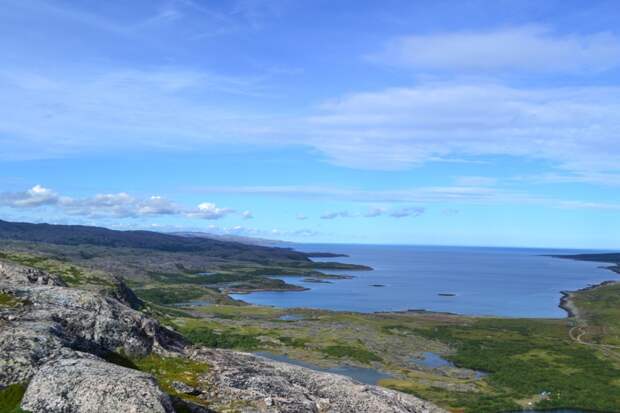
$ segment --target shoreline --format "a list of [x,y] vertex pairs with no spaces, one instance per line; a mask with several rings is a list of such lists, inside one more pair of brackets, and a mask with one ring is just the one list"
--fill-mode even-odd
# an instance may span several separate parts
[[[342,313],[369,314],[369,315],[410,314],[444,315],[468,318],[494,318],[517,319],[571,319],[578,318],[578,310],[573,301],[574,295],[583,292],[613,284],[620,283],[620,280],[606,280],[599,283],[590,285],[576,290],[563,290],[559,291],[561,296],[558,307],[566,312],[566,317],[562,318],[558,317],[529,317],[486,315],[469,315],[458,313],[442,311],[435,311],[422,308],[414,309],[410,308],[399,310],[377,311],[369,312],[351,311],[347,311],[309,307],[297,307],[291,308],[274,305],[254,304],[242,300],[238,300],[248,305],[266,306],[284,310],[315,310]],[[234,297],[230,297],[230,294],[239,294],[248,295],[254,292],[264,292],[268,291],[277,292],[293,292],[308,291],[312,289],[298,286],[300,289],[291,289],[275,290],[271,289],[249,290],[242,292],[224,292],[230,299],[237,300]],[[620,275],[620,266],[614,265],[609,266],[599,267],[610,271],[613,273]],[[549,257],[570,259],[580,261],[580,259],[568,256],[550,255],[543,255]],[[343,276],[345,279],[350,277]]]
[[607,280],[596,284],[592,285],[579,289],[571,291],[561,291],[562,297],[558,306],[560,308],[567,312],[567,318],[578,318],[578,309],[574,303],[573,299],[575,294],[576,294],[593,290],[606,286],[620,283],[620,281],[616,280]]

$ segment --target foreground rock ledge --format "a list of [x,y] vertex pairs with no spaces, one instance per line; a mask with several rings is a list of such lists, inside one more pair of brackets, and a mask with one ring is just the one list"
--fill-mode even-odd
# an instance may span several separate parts
[[256,407],[256,411],[273,413],[326,412],[418,413],[443,413],[443,409],[410,395],[371,385],[365,385],[340,375],[315,371],[286,363],[278,362],[248,353],[200,348],[191,353],[190,357],[195,360],[210,363],[211,371],[207,378],[211,392],[210,396],[213,403],[226,403],[231,400],[240,400],[248,402]]
[[[161,326],[157,321],[121,302],[116,294],[106,294],[67,287],[57,276],[29,268],[0,261],[0,291],[24,300],[24,305],[8,308],[0,306],[0,388],[15,383],[29,383],[22,404],[24,409],[33,413],[175,413],[171,398],[160,389],[152,375],[106,362],[99,357],[110,352],[122,352],[128,355],[143,356],[153,352],[163,356],[186,357],[209,364],[211,368],[201,379],[200,389],[190,389],[207,403],[211,410],[187,403],[183,411],[197,412],[230,411],[252,413],[446,413],[442,409],[413,396],[373,386],[363,385],[343,376],[318,372],[244,353],[204,348],[188,348],[178,334]],[[174,399],[175,406],[182,402]]]
[[89,358],[72,358],[52,361],[40,368],[31,381],[22,402],[22,409],[33,412],[52,412],[75,413],[87,412],[162,413],[174,413],[172,403],[168,395],[162,392],[151,375],[114,365],[101,360]]

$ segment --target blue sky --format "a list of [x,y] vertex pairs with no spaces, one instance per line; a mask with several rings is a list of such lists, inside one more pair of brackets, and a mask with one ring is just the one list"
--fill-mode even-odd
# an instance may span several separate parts
[[620,32],[620,5],[614,1],[320,1],[269,0],[210,1],[186,0],[122,2],[7,0],[0,10],[0,218],[11,220],[102,225],[119,229],[194,230],[311,242],[343,242],[620,248]]

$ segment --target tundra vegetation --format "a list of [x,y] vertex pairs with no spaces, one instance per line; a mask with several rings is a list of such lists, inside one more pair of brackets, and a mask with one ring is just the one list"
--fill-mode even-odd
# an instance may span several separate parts
[[[329,278],[329,268],[345,268],[354,271],[367,268],[343,264],[316,264],[305,257],[279,251],[274,259],[265,256],[265,249],[256,255],[245,251],[242,259],[234,250],[228,257],[220,243],[216,256],[204,251],[170,251],[167,245],[163,249],[137,248],[132,245],[113,246],[94,243],[63,244],[28,240],[4,240],[0,246],[0,258],[57,274],[70,286],[87,289],[109,289],[120,278],[139,296],[141,309],[184,335],[190,342],[210,347],[269,352],[283,355],[324,368],[345,365],[373,368],[389,374],[392,378],[380,380],[379,385],[413,394],[456,412],[500,412],[532,407],[544,409],[571,408],[620,413],[620,284],[611,283],[573,293],[568,297],[578,310],[575,317],[564,319],[522,319],[478,318],[436,313],[416,312],[366,314],[308,309],[285,309],[249,305],[230,298],[227,292],[296,288],[285,282],[273,284],[269,275],[306,275],[316,278]],[[192,387],[197,385],[200,375],[209,369],[207,364],[152,355],[133,360],[120,354],[110,354],[109,361],[154,374],[165,392],[190,400],[195,396],[177,393],[171,382],[180,382]],[[16,384],[0,390],[0,412],[16,412],[24,387]],[[433,352],[452,363],[441,367],[426,367],[417,361],[426,352]],[[15,297],[0,292],[0,307],[22,305]]]

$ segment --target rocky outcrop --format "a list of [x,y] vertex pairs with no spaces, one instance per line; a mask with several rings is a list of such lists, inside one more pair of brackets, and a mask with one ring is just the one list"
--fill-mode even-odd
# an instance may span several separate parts
[[119,351],[129,355],[146,355],[153,351],[163,354],[180,351],[184,345],[182,338],[177,333],[160,326],[158,322],[110,297],[98,293],[65,287],[57,277],[44,272],[2,262],[0,266],[0,290],[24,301],[26,305],[0,310],[0,385],[28,381],[37,369],[50,360],[64,357],[73,350],[77,350],[100,355]]
[[189,356],[193,359],[209,363],[211,367],[209,375],[206,379],[210,392],[209,397],[212,403],[224,405],[236,400],[245,402],[253,406],[247,412],[276,413],[355,413],[362,412],[385,413],[446,413],[443,409],[410,395],[370,385],[363,385],[343,376],[315,371],[285,363],[277,362],[255,355],[230,351],[201,348],[196,350]]
[[32,378],[22,401],[22,408],[28,411],[37,412],[86,413],[107,413],[114,412],[137,413],[173,413],[174,409],[169,396],[162,392],[151,375],[114,365],[87,355],[76,353],[73,357],[53,360],[42,366]]
[[6,262],[0,261],[0,285],[48,285],[65,286],[65,284],[59,277],[37,269]]

